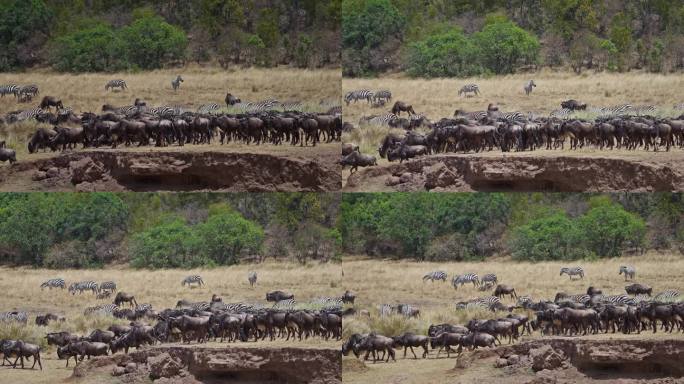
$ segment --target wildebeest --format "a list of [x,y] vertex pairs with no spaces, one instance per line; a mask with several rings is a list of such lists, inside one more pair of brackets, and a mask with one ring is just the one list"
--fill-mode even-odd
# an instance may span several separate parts
[[365,361],[370,353],[374,353],[374,357],[373,362],[375,363],[377,359],[376,353],[381,351],[387,353],[387,360],[388,362],[390,357],[396,362],[395,353],[393,349],[394,340],[388,337],[381,335],[371,334],[353,346],[354,349],[357,350],[361,349],[366,351],[364,358]]
[[[79,342],[72,343],[66,346],[66,350],[71,352],[75,352],[77,356],[80,355],[79,361],[83,361],[86,356],[89,360],[91,356],[107,356],[109,348],[108,344],[104,342],[82,341],[77,341]],[[67,366],[68,364],[68,356],[67,358]]]
[[48,345],[52,345],[63,346],[67,345],[69,343],[77,341],[80,338],[76,335],[72,335],[71,333],[64,331],[60,332],[56,332],[48,333],[46,337]]
[[349,303],[354,304],[355,299],[355,295],[352,291],[346,290],[342,296],[342,302],[345,303]]
[[229,107],[236,104],[241,103],[241,99],[238,98],[229,93],[228,92],[225,98],[226,105]]
[[573,110],[586,110],[587,104],[585,103],[581,103],[576,100],[572,99],[564,101],[561,103],[561,107],[566,109]]
[[250,286],[254,286],[256,284],[257,280],[257,274],[255,271],[251,271],[248,275],[248,279]]
[[49,109],[54,106],[57,109],[64,109],[62,101],[52,96],[44,96],[39,106],[40,106],[41,109],[45,110]]
[[137,306],[137,303],[135,299],[134,295],[123,292],[118,292],[115,298],[114,303],[114,304],[118,306],[123,303],[125,302],[129,304],[129,305],[133,307]]
[[411,105],[401,101],[397,101],[393,106],[391,112],[396,115],[398,116],[402,113],[400,112],[405,112],[410,115],[412,115],[416,113]]
[[17,361],[21,359],[21,368],[24,369],[24,358],[32,357],[35,361],[30,369],[34,369],[36,363],[38,363],[41,371],[42,369],[42,365],[40,355],[40,348],[38,345],[27,343],[21,340],[13,341],[9,341],[5,340],[0,348],[4,356],[12,355],[17,356],[13,364],[13,368],[16,368]]
[[4,148],[0,148],[0,161],[4,162],[5,161],[9,161],[10,165],[16,162],[16,154],[15,150],[2,147]]
[[278,302],[284,300],[290,299],[294,299],[294,294],[287,293],[279,290],[275,290],[277,291],[272,291],[267,293],[266,296],[266,300],[270,302]]
[[343,157],[339,162],[343,168],[348,165],[350,166],[350,173],[354,173],[358,169],[359,165],[361,167],[373,166],[377,165],[377,160],[375,156],[363,154],[357,151],[353,151],[348,155]]
[[652,292],[652,287],[643,284],[635,283],[625,287],[625,289],[626,293],[630,295],[645,294],[649,296],[651,296]]
[[495,288],[494,295],[495,297],[501,298],[505,295],[510,295],[511,298],[517,298],[517,295],[514,288],[510,286],[501,284],[500,284]]
[[343,143],[342,148],[342,156],[346,156],[350,154],[354,151],[359,151],[359,146],[355,144],[351,143]]
[[401,163],[405,160],[419,156],[423,156],[428,154],[428,150],[426,146],[422,145],[409,145],[401,144],[400,146],[391,150],[387,154],[387,159],[391,162],[399,158]]
[[51,313],[48,313],[44,315],[37,315],[35,321],[36,325],[41,326],[48,326],[50,321],[58,321],[56,320],[65,321],[64,317],[58,317],[58,316]]
[[451,346],[455,346],[458,345],[459,347],[457,351],[460,355],[461,347],[461,341],[464,335],[460,333],[443,332],[433,337],[430,338],[430,343],[433,350],[439,346],[437,357],[439,357],[439,355],[443,349],[446,349],[448,359],[450,356],[450,352],[452,351]]
[[465,347],[469,347],[472,349],[479,347],[488,347],[492,348],[495,347],[495,337],[491,334],[479,332],[472,332],[467,334],[461,338],[461,345]]

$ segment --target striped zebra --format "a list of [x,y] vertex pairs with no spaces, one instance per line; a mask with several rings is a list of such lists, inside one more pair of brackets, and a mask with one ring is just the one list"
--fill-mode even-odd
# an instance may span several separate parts
[[215,103],[210,103],[206,104],[202,104],[198,107],[197,112],[201,114],[209,114],[215,111],[216,111],[220,110],[221,106],[219,104]]
[[636,273],[636,269],[632,266],[624,266],[624,265],[619,267],[619,275],[622,275],[624,272],[626,282],[628,279],[634,279]]
[[374,91],[373,99],[374,101],[383,100],[386,102],[390,102],[392,99],[392,93],[388,90],[379,90],[375,92]]
[[673,106],[673,109],[678,110],[684,110],[684,103],[679,103],[681,104],[677,104]]
[[479,278],[477,274],[473,273],[468,273],[462,275],[454,276],[452,279],[452,284],[455,289],[457,289],[459,285],[463,286],[464,284],[469,283],[473,283],[474,287],[480,286],[479,285]]
[[498,282],[498,278],[496,274],[484,274],[481,280],[482,283],[488,282],[492,284],[497,284]]
[[472,120],[479,121],[488,117],[488,115],[486,111],[482,111],[466,112],[459,109],[456,109],[453,117],[464,117],[467,119]]
[[28,317],[28,313],[23,311],[12,311],[10,312],[0,312],[0,322],[18,322],[23,324],[27,324]]
[[100,291],[102,291],[115,292],[117,289],[116,283],[112,281],[107,281],[100,284]]
[[16,116],[16,121],[18,122],[27,120],[34,119],[40,115],[41,115],[46,112],[45,111],[39,107],[29,109],[19,112]]
[[248,273],[248,280],[251,287],[252,287],[256,284],[257,280],[257,273],[254,271],[252,271]]
[[653,298],[648,295],[644,294],[638,294],[632,299],[638,304],[643,302],[644,303],[648,303],[653,302]]
[[384,126],[389,126],[391,122],[392,122],[399,118],[396,114],[389,113],[382,115],[376,116],[362,117],[360,121],[360,125],[364,122],[369,125]]
[[552,111],[549,116],[550,118],[554,118],[567,119],[573,112],[572,110],[565,108],[560,108],[562,109],[557,109]]
[[129,106],[115,107],[112,109],[107,109],[105,110],[103,106],[103,111],[111,112],[116,114],[120,114],[124,115],[128,117],[132,116],[139,112],[144,112],[149,110],[145,107],[140,107],[132,105],[127,105]]
[[462,302],[457,303],[456,306],[457,309],[463,309],[467,310],[474,309],[482,309],[493,310],[504,307],[500,300],[500,299],[494,296],[489,296],[487,297],[482,297]]
[[443,271],[433,271],[428,273],[423,276],[423,282],[430,280],[432,283],[436,280],[441,280],[446,283],[447,277],[447,273]]
[[632,109],[635,115],[639,116],[642,115],[650,115],[654,114],[657,110],[657,107],[656,107],[652,105],[642,105],[638,106],[634,106]]
[[517,300],[516,305],[522,307],[522,308],[526,308],[530,306],[529,305],[533,304],[533,300],[531,296],[526,295],[524,296],[519,296]]
[[284,299],[286,300],[281,300],[274,303],[272,307],[273,309],[284,310],[289,311],[294,310],[297,304],[295,300],[296,299]]
[[562,301],[571,301],[577,303],[585,304],[591,300],[591,297],[587,294],[581,294],[569,295],[562,293],[558,293],[555,298],[554,302],[558,303]]
[[477,84],[472,83],[470,84],[464,85],[458,92],[459,96],[463,95],[467,97],[469,93],[474,93],[475,95],[479,95],[480,93],[479,88]]
[[256,102],[250,102],[246,103],[246,112],[255,113],[259,113],[268,111],[272,110],[276,108],[280,105],[279,101],[275,99],[269,99]]
[[180,87],[180,83],[184,81],[180,75],[177,75],[176,79],[171,81],[172,89],[173,87],[174,93]]
[[29,84],[21,87],[18,92],[19,95],[30,95],[34,97],[39,94],[39,89],[37,85],[33,84]]
[[148,303],[144,303],[136,306],[134,310],[136,313],[140,313],[150,311],[153,309],[152,305]]
[[79,294],[83,293],[83,291],[90,290],[94,294],[99,293],[99,288],[97,283],[93,281],[84,281],[80,282],[76,282],[71,284],[67,291],[73,295],[78,291]]
[[114,90],[114,88],[119,88],[122,90],[127,89],[127,86],[125,81],[121,79],[115,79],[107,82],[105,86],[105,91],[107,91],[110,89]]
[[104,305],[99,305],[92,307],[87,307],[84,311],[84,316],[95,315],[103,315],[114,316],[115,313],[118,312],[119,308],[116,304],[106,304]]
[[501,114],[500,119],[511,122],[521,122],[526,120],[526,115],[521,112],[516,112],[505,112]]
[[225,304],[225,309],[223,310],[227,311],[231,313],[235,313],[248,312],[258,310],[263,308],[260,306],[253,305],[244,303],[227,303],[229,304]]
[[64,279],[60,278],[56,278],[54,279],[50,279],[44,282],[40,285],[41,291],[45,288],[49,288],[50,290],[53,288],[59,288],[63,289],[66,288],[65,281]]
[[611,295],[602,297],[602,301],[615,305],[636,305],[636,301],[632,298],[624,294],[620,294],[618,295]]
[[206,285],[200,275],[190,275],[183,279],[181,285],[184,286],[187,284],[188,286],[192,286],[192,284],[196,284],[199,286]]
[[338,297],[319,297],[311,300],[310,304],[314,306],[320,307],[321,310],[340,310],[343,305],[342,298]]
[[532,92],[534,87],[536,87],[534,80],[530,80],[525,84],[524,89],[525,93],[528,97]]
[[281,103],[281,106],[284,111],[301,111],[303,110],[303,106],[302,102],[296,101],[286,101]]
[[653,301],[658,302],[667,302],[676,301],[678,300],[680,295],[680,291],[672,289],[668,289],[658,294],[654,297]]
[[599,108],[599,114],[603,116],[615,116],[626,115],[633,107],[629,104],[622,104],[619,105],[608,107]]
[[379,311],[380,317],[386,317],[391,315],[395,311],[395,307],[393,305],[387,304],[383,304],[379,306]]
[[351,91],[345,94],[344,99],[347,107],[353,100],[355,104],[358,100],[365,100],[369,103],[371,103],[373,98],[374,94],[371,90],[365,89],[359,90]]
[[20,86],[19,86],[15,84],[9,84],[7,85],[1,85],[0,88],[0,97],[4,97],[5,95],[10,94],[14,95],[15,97],[19,95]]
[[407,318],[416,317],[420,316],[420,312],[418,308],[409,304],[398,304],[397,307],[397,313]]
[[560,276],[564,275],[562,274],[566,274],[569,276],[570,280],[573,280],[573,276],[580,276],[581,280],[584,276],[584,272],[582,268],[578,266],[579,267],[564,267],[560,269]]

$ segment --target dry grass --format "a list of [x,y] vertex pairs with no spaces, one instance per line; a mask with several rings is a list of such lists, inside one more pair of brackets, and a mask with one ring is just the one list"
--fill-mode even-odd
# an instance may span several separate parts
[[[23,73],[0,73],[0,84],[37,84],[41,93],[29,104],[18,103],[13,96],[0,97],[0,116],[10,111],[26,109],[38,106],[42,97],[48,95],[60,98],[65,106],[72,107],[77,113],[87,111],[100,112],[103,104],[118,106],[131,105],[136,97],[145,100],[149,106],[168,105],[182,105],[194,111],[199,105],[212,102],[225,106],[224,100],[227,92],[237,95],[245,102],[275,98],[281,101],[302,101],[308,111],[317,108],[321,100],[338,101],[342,74],[337,69],[305,70],[286,68],[264,69],[253,68],[225,70],[214,67],[189,66],[182,69],[169,69],[132,73],[101,73],[69,74],[43,70]],[[35,129],[35,123],[28,126],[11,125],[0,131],[0,140],[8,138],[8,146],[21,150],[27,138]],[[107,81],[118,78],[125,79],[129,89],[122,91],[105,91],[104,87]],[[177,93],[173,91],[170,83],[178,73],[185,79]]]
[[[602,288],[605,294],[624,293],[624,277],[618,275],[619,266],[625,264],[637,267],[637,282],[651,285],[657,292],[667,289],[684,289],[684,258],[680,255],[649,254],[644,257],[629,257],[591,262],[582,261],[567,263],[550,262],[534,263],[521,263],[505,260],[459,263],[435,263],[352,258],[343,260],[345,275],[342,288],[354,290],[357,294],[356,309],[369,309],[371,316],[370,320],[359,316],[344,321],[345,338],[353,333],[374,331],[387,335],[394,335],[407,331],[425,334],[429,325],[446,322],[464,324],[470,319],[496,317],[500,315],[482,311],[456,311],[453,305],[457,302],[491,294],[477,290],[471,286],[460,287],[455,291],[450,283],[451,275],[458,273],[476,272],[481,276],[486,273],[497,273],[500,283],[512,285],[519,295],[530,295],[536,300],[547,298],[553,299],[555,292],[582,293],[591,285]],[[368,363],[363,366],[351,361],[354,355],[343,359],[343,379],[345,383],[390,382],[416,383],[474,382],[479,375],[502,375],[503,371],[474,367],[461,371],[454,371],[455,356],[448,360],[444,354],[436,360],[436,352],[431,350],[427,360],[420,359],[420,353],[416,350],[419,360],[414,361],[410,352],[407,359],[403,359],[403,351],[397,350],[397,364]],[[418,306],[421,311],[421,318],[408,320],[395,316],[384,319],[379,319],[377,305],[384,304],[407,303]],[[559,271],[562,265],[582,265],[586,274],[584,280],[570,281],[567,276],[559,277]],[[422,276],[432,270],[445,270],[449,275],[448,282],[422,283]],[[627,335],[615,334],[588,336],[594,338],[632,338],[639,337],[658,338],[679,337],[660,332],[656,334]],[[504,299],[506,305],[514,304],[514,300]],[[537,333],[532,337],[540,337]]]

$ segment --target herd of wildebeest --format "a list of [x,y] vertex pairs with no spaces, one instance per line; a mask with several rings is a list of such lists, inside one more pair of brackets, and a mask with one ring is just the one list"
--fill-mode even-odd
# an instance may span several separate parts
[[[55,346],[58,359],[66,359],[67,367],[71,358],[78,363],[86,357],[107,355],[122,351],[127,354],[129,349],[170,342],[201,343],[212,341],[245,342],[268,339],[301,340],[316,337],[326,340],[340,340],[342,333],[343,304],[353,301],[348,292],[338,297],[316,297],[307,302],[297,303],[294,294],[278,290],[268,292],[265,297],[267,304],[238,302],[225,304],[221,298],[214,294],[209,301],[194,302],[187,300],[179,300],[175,307],[157,310],[149,304],[138,304],[134,295],[117,290],[116,283],[111,281],[100,283],[89,281],[74,282],[67,287],[63,278],[49,279],[41,285],[41,289],[67,290],[71,295],[91,294],[100,299],[106,299],[116,292],[113,303],[89,307],[84,310],[84,316],[99,316],[112,319],[112,325],[105,329],[96,329],[86,335],[77,335],[66,331],[50,332],[46,333],[47,344]],[[40,357],[41,346],[21,340],[0,340],[0,352],[3,356],[3,366],[6,362],[16,369],[18,362],[24,369],[24,359],[33,358],[32,370],[36,364],[42,369]],[[35,325],[60,327],[71,319],[61,315],[49,313],[35,315]],[[15,324],[26,326],[29,320],[28,312],[16,311],[0,313],[0,325]],[[191,275],[182,280],[182,286],[206,287],[204,281],[199,275]],[[250,286],[256,285],[257,272],[249,272],[248,279]],[[127,324],[113,319],[125,320]]]
[[[370,126],[383,126],[389,128],[404,129],[401,133],[390,132],[379,143],[378,152],[379,156],[391,162],[397,160],[401,161],[432,154],[454,152],[482,152],[497,149],[503,152],[565,149],[567,145],[572,150],[591,147],[602,150],[622,149],[631,150],[639,149],[656,151],[663,150],[668,151],[672,148],[684,148],[684,114],[674,117],[661,117],[653,116],[658,109],[653,106],[634,106],[627,104],[604,108],[588,107],[586,103],[572,99],[561,102],[561,108],[546,116],[536,116],[531,113],[503,112],[494,104],[489,104],[486,110],[470,112],[457,109],[451,117],[432,122],[424,115],[416,112],[411,104],[400,101],[395,102],[390,113],[361,117],[358,128],[346,121],[342,131],[363,130]],[[377,165],[377,158],[371,154],[362,154],[355,143],[343,143],[341,162],[342,166],[351,166],[352,173],[360,167]],[[377,93],[391,100],[391,93],[387,91],[370,92],[371,96],[366,99],[364,91],[354,91],[359,93],[359,99],[375,105]],[[588,113],[598,116],[591,120],[576,117],[576,113]],[[684,105],[676,105],[673,110],[684,109]],[[401,113],[406,113],[409,117],[402,117]]]
[[[526,334],[531,336],[538,331],[541,335],[574,336],[621,332],[625,334],[638,333],[645,331],[684,332],[684,304],[677,289],[667,289],[654,295],[653,288],[648,285],[634,282],[637,270],[631,266],[621,266],[619,272],[630,284],[624,287],[626,294],[605,295],[601,289],[591,286],[586,289],[586,293],[572,294],[558,291],[553,300],[544,299],[536,300],[529,296],[518,296],[513,286],[499,283],[496,274],[487,274],[480,278],[475,272],[452,276],[451,283],[455,289],[469,283],[482,292],[493,288],[493,295],[456,303],[454,311],[485,310],[506,315],[488,319],[469,318],[467,324],[430,324],[425,334],[407,332],[397,335],[383,335],[373,331],[367,334],[354,333],[343,343],[342,352],[345,356],[352,352],[358,359],[362,354],[365,361],[372,355],[373,361],[395,359],[395,349],[404,349],[404,359],[409,349],[417,359],[413,348],[422,348],[422,357],[427,358],[432,350],[437,349],[436,359],[445,350],[448,358],[455,347],[459,356],[463,348],[494,347],[506,338],[511,343]],[[396,316],[420,319],[421,313],[418,307],[408,304],[382,304],[377,307],[379,317]],[[571,280],[583,281],[585,275],[582,267],[566,267],[561,269],[561,275],[567,274]],[[447,282],[447,273],[442,270],[426,273],[422,281]],[[354,313],[361,320],[371,320],[370,310],[364,309]],[[504,305],[500,300],[506,296],[515,301],[513,305]]]
[[[143,100],[136,98],[132,105],[118,107],[108,104],[103,105],[100,113],[84,112],[78,114],[56,97],[44,96],[38,107],[9,112],[0,120],[0,124],[10,124],[31,120],[51,126],[37,128],[28,140],[28,152],[32,153],[42,150],[63,151],[81,146],[86,148],[153,145],[159,147],[190,144],[211,144],[212,140],[219,140],[221,144],[232,142],[257,145],[268,143],[275,145],[286,144],[304,146],[314,146],[318,143],[340,141],[342,124],[341,107],[333,102],[322,100],[316,108],[325,112],[304,112],[304,104],[300,102],[279,102],[275,98],[247,104],[228,92],[225,99],[226,108],[239,111],[235,113],[221,112],[222,106],[217,103],[202,104],[194,112],[180,105],[150,106]],[[4,141],[0,141],[0,161],[16,162],[16,150],[4,146]],[[11,86],[0,86],[2,90]]]

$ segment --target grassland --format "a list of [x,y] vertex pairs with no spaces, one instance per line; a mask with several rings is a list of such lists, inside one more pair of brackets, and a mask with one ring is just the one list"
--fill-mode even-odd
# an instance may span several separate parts
[[[445,270],[450,276],[471,272],[477,273],[481,276],[486,273],[496,273],[500,283],[514,286],[518,295],[528,295],[537,300],[554,298],[556,292],[584,293],[588,286],[600,287],[605,294],[624,293],[625,280],[618,273],[620,264],[634,265],[638,271],[634,281],[650,285],[658,292],[667,289],[684,289],[684,259],[680,254],[653,254],[640,257],[626,257],[599,261],[520,263],[503,259],[485,262],[437,263],[350,258],[343,261],[345,271],[342,286],[357,293],[356,308],[369,310],[370,318],[359,316],[346,320],[343,326],[345,338],[353,333],[374,331],[391,336],[408,331],[425,334],[429,325],[445,322],[463,324],[472,318],[492,318],[500,315],[484,311],[457,311],[453,305],[457,302],[488,295],[492,292],[480,292],[471,285],[460,287],[456,290],[447,282],[423,283],[422,277],[425,273],[436,270]],[[403,359],[403,352],[397,354],[398,364],[361,364],[348,357],[343,359],[344,383],[381,382],[424,383],[453,382],[458,374],[450,370],[455,366],[455,358],[447,359],[445,355],[436,360],[436,353],[432,351],[428,359],[414,361],[409,351],[409,359]],[[377,306],[385,303],[389,304],[406,303],[420,307],[421,315],[418,319],[407,320],[397,316],[380,319]],[[558,276],[561,266],[582,265],[586,274],[583,280],[570,281],[567,276]],[[660,332],[656,334],[587,336],[594,338],[679,337]],[[507,298],[501,301],[507,305],[513,305],[515,301]],[[489,374],[493,372],[480,372],[476,370],[467,375]],[[540,337],[537,332],[533,337]]]
[[[299,101],[312,110],[323,100],[338,101],[341,78],[341,72],[335,69],[303,70],[286,68],[264,69],[255,68],[226,70],[215,67],[188,66],[180,69],[168,69],[145,72],[68,74],[44,70],[15,73],[0,73],[0,84],[37,84],[41,93],[30,103],[18,103],[13,96],[0,97],[0,116],[12,111],[38,106],[43,96],[50,95],[61,99],[66,107],[72,107],[76,113],[85,112],[100,112],[103,104],[110,104],[116,106],[131,105],[136,97],[146,101],[148,106],[171,105],[181,105],[194,112],[199,105],[212,102],[225,106],[225,98],[227,91],[241,98],[243,102],[254,102],[271,98],[281,101]],[[6,139],[10,147],[22,150],[27,137],[35,130],[36,125],[27,123],[0,127],[0,140]],[[129,89],[122,91],[104,91],[107,81],[120,78],[126,81]],[[179,73],[184,79],[179,90],[174,92],[170,83]]]
[[[28,327],[0,325],[0,339],[5,338],[19,337],[45,346],[45,333],[49,331],[65,330],[85,334],[98,327],[106,327],[117,321],[111,318],[82,316],[85,307],[112,302],[98,300],[91,294],[71,295],[65,290],[40,291],[39,285],[48,278],[61,277],[70,282],[85,280],[103,281],[112,280],[116,282],[120,291],[135,294],[138,303],[151,303],[155,309],[173,308],[178,300],[208,301],[213,293],[221,296],[226,303],[234,302],[265,303],[266,292],[278,289],[294,293],[298,302],[305,302],[317,296],[338,296],[342,293],[340,285],[341,269],[340,264],[314,264],[305,266],[289,263],[268,262],[256,265],[244,265],[211,269],[183,270],[134,270],[127,268],[110,268],[99,270],[57,270],[18,268],[0,268],[0,290],[3,294],[0,311],[23,310],[30,312]],[[62,380],[71,374],[71,368],[64,369],[64,361],[58,361],[54,348],[47,348],[43,355],[44,371],[0,369],[0,382],[48,383]],[[252,346],[276,348],[288,346],[312,348],[337,347],[339,343],[316,338],[300,342],[279,340],[254,343],[237,343],[230,346]],[[32,325],[36,314],[40,314],[50,312],[66,316],[66,323],[43,328]],[[201,288],[181,287],[181,280],[190,273],[203,276],[206,286]],[[251,289],[247,280],[247,273],[252,270],[258,272],[258,283]],[[209,342],[210,347],[221,344]]]

